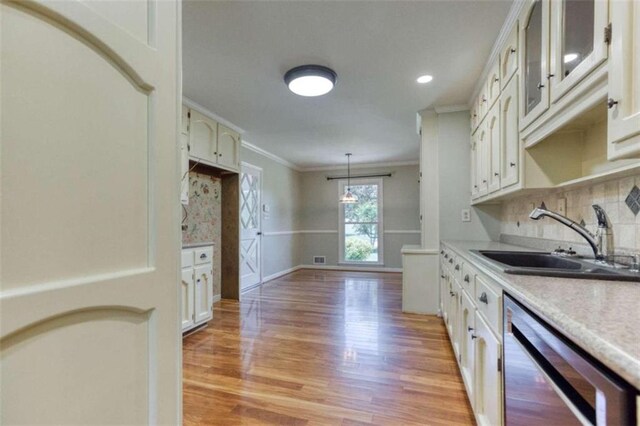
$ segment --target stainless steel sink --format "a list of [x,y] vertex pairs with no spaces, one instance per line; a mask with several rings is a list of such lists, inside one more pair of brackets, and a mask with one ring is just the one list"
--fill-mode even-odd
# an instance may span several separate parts
[[532,275],[575,278],[616,280],[625,281],[640,281],[640,273],[618,268],[604,264],[597,264],[589,260],[578,258],[567,258],[549,253],[533,252],[505,251],[471,250],[477,254],[489,260],[498,266],[506,273],[520,275]]

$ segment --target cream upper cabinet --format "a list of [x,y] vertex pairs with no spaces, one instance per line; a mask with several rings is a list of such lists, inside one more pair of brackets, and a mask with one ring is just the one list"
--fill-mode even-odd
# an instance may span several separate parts
[[476,179],[478,187],[478,196],[485,196],[488,192],[488,173],[489,169],[488,162],[489,148],[487,142],[488,142],[486,120],[477,131],[478,133],[476,149],[476,169],[477,177]]
[[239,158],[240,138],[240,134],[221,124],[218,124],[217,143],[217,153],[218,157],[217,162],[222,165],[231,168],[239,168]]
[[519,56],[518,33],[519,29],[517,21],[514,27],[510,34],[510,35],[500,53],[500,81],[502,89],[504,89],[517,70],[519,65]]
[[489,112],[486,118],[486,135],[487,139],[486,143],[488,150],[487,156],[488,166],[488,192],[491,193],[500,189],[501,155],[500,128],[500,107],[499,103],[496,103]]
[[471,139],[470,165],[470,178],[471,195],[472,199],[478,198],[478,190],[479,192],[477,165],[478,160],[477,151],[477,138],[474,134]]
[[502,93],[500,99],[500,132],[501,154],[500,183],[502,188],[518,183],[519,179],[519,165],[520,149],[518,119],[518,75],[516,75],[505,88]]
[[608,47],[608,42],[605,38],[609,22],[608,9],[610,3],[606,0],[556,0],[551,3],[551,23],[550,76],[549,80],[551,103],[556,102],[582,79],[607,59]]
[[640,3],[636,1],[611,1],[612,38],[611,43],[611,56],[609,62],[609,70],[608,153],[608,159],[640,156],[640,29]]
[[501,346],[500,342],[490,329],[486,322],[476,311],[475,318],[475,329],[473,337],[475,341],[475,400],[473,406],[479,426],[490,426],[503,424],[502,411],[502,383]]
[[530,0],[520,23],[521,68],[522,72],[521,93],[521,128],[525,128],[549,108],[549,86],[548,82],[549,72],[549,0]]
[[499,97],[501,88],[500,79],[500,62],[498,58],[490,69],[489,75],[487,79],[486,88],[486,96],[488,100],[487,104],[487,108],[491,109]]
[[189,112],[189,140],[190,156],[196,159],[211,163],[215,163],[217,159],[217,133],[218,131],[216,122],[195,110],[191,109]]

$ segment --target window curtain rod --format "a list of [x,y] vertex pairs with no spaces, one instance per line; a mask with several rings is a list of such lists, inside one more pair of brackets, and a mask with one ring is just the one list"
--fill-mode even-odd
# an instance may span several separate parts
[[[353,175],[352,174],[351,179],[365,178],[386,177],[391,177],[393,173],[385,173],[383,174],[379,174],[357,175]],[[346,179],[349,177],[347,176],[328,176],[325,178],[329,181],[334,180],[339,180]]]

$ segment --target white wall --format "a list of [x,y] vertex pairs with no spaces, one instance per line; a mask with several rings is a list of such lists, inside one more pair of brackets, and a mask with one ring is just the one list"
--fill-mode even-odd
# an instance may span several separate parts
[[[352,175],[392,173],[391,177],[383,178],[383,227],[387,232],[383,234],[384,268],[402,268],[400,249],[404,244],[419,244],[420,240],[418,166],[408,166],[382,167],[363,169],[352,169]],[[339,251],[339,192],[337,180],[327,181],[326,176],[344,175],[347,170],[335,170],[333,171],[311,172],[302,173],[301,227],[304,231],[302,249],[302,264],[311,264],[313,256],[326,256],[328,265],[338,265]],[[419,231],[412,233],[391,233],[387,231]],[[321,233],[312,231],[326,231]]]
[[[270,206],[269,218],[262,216],[262,226],[263,278],[294,267],[300,264],[301,243],[301,235],[290,231],[299,230],[300,224],[301,173],[262,155],[243,147],[241,149],[241,160],[252,165],[262,168],[262,203]],[[284,234],[278,234],[284,231]]]
[[[500,206],[494,205],[479,207],[471,207],[470,186],[470,144],[469,111],[437,114],[439,177],[439,231],[441,240],[475,240],[482,241],[491,240],[498,241],[500,233]],[[461,222],[461,209],[471,209],[471,222]]]

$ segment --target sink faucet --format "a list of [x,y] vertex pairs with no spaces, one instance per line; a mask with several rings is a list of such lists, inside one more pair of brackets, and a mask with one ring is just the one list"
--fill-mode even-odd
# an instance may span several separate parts
[[537,220],[545,216],[549,217],[571,228],[587,240],[593,251],[596,260],[601,261],[605,261],[605,256],[609,255],[609,249],[610,227],[604,210],[597,204],[592,205],[597,217],[598,223],[598,229],[595,235],[583,226],[576,222],[558,213],[546,209],[544,205],[534,209],[529,216],[532,219]]

